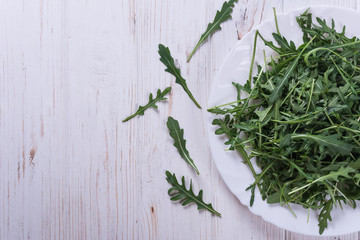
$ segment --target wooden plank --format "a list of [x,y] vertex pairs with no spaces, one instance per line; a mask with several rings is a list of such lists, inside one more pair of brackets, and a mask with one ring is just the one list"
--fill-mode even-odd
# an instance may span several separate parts
[[2,10],[0,27],[3,36],[0,40],[2,69],[0,77],[0,104],[0,160],[0,211],[2,215],[0,219],[0,239],[25,239],[55,238],[59,230],[56,220],[59,216],[61,200],[61,186],[63,179],[60,171],[65,171],[65,137],[64,133],[65,109],[64,79],[66,51],[62,40],[64,36],[64,25],[62,21],[65,7],[63,1],[53,1],[49,2],[37,1],[28,2],[18,1],[1,1]]
[[143,136],[139,130],[143,128],[142,123],[137,120],[122,124],[121,120],[136,107],[136,103],[147,101],[143,96],[147,93],[142,87],[146,80],[139,81],[139,73],[142,67],[138,63],[138,38],[139,24],[136,17],[139,5],[134,1],[114,1],[99,2],[94,0],[88,1],[71,1],[67,3],[66,29],[68,58],[67,63],[67,82],[66,147],[68,167],[67,172],[67,187],[65,191],[71,204],[64,203],[68,209],[68,221],[60,225],[69,235],[69,239],[79,238],[104,239],[137,239],[139,235],[139,190],[141,186],[139,165],[141,149],[136,148],[140,143]]

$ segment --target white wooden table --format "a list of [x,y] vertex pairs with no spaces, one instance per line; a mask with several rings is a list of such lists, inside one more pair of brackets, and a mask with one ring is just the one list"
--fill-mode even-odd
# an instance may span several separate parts
[[[301,1],[289,0],[240,0],[234,11],[234,18],[223,25],[223,30],[217,33],[199,49],[190,63],[186,64],[186,56],[223,2],[222,0],[183,0],[179,1],[161,0],[1,0],[0,5],[0,141],[0,239],[194,239],[317,239],[285,231],[265,222],[239,203],[224,184],[215,167],[209,150],[204,122],[208,96],[214,76],[232,45],[253,27],[272,16],[272,6],[280,12],[304,6],[333,5],[360,10],[360,1],[354,0]],[[167,192],[169,186],[165,179],[165,169],[194,180],[194,190],[204,189],[204,198],[223,214],[221,218],[212,216],[207,212],[198,212],[195,206],[184,207],[170,202]],[[160,42],[169,46],[191,90],[204,109],[198,110],[158,60],[157,46]],[[184,163],[173,146],[165,123],[169,114],[178,119],[184,129],[189,151],[201,172],[199,177]],[[149,93],[172,85],[173,91],[168,102],[160,103],[158,111],[150,110],[143,116],[124,123],[120,122],[140,104],[145,104]],[[349,235],[323,239],[360,239],[359,233]]]

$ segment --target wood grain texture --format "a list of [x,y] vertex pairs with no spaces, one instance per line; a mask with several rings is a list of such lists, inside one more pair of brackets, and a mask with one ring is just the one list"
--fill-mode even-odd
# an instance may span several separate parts
[[[282,0],[240,0],[234,10],[233,20],[222,25],[223,30],[215,34],[196,53],[190,63],[186,63],[187,56],[223,1],[219,0],[175,1],[149,0],[79,0],[73,1],[51,0],[2,0],[0,4],[2,11],[0,15],[0,141],[0,239],[210,239],[249,239],[312,240],[319,239],[284,231],[254,215],[233,196],[222,180],[214,164],[208,147],[205,124],[206,106],[212,82],[224,58],[234,44],[251,29],[272,16],[272,6],[281,12],[300,7],[315,5],[333,5],[356,9],[360,7],[359,0],[308,0],[304,1]],[[198,212],[195,206],[182,207],[169,201],[167,194],[168,185],[165,179],[165,169],[193,179],[194,190],[204,189],[204,199],[222,213],[222,218],[212,216],[207,212]],[[169,47],[191,90],[204,109],[197,109],[171,75],[164,72],[164,67],[158,60],[157,46],[160,42]],[[188,149],[201,173],[198,177],[179,156],[166,127],[166,119],[170,115],[177,119],[185,132]],[[140,104],[146,103],[149,93],[168,86],[174,87],[168,101],[159,103],[159,109],[146,111],[145,115],[125,123],[120,122]],[[360,239],[357,233],[321,239]]]

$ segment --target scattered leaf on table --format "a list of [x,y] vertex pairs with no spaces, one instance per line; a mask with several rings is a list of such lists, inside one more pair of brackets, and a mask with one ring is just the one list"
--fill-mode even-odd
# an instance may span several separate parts
[[216,215],[220,216],[222,215],[213,208],[211,203],[206,204],[203,200],[203,190],[199,191],[198,195],[195,195],[192,189],[192,180],[190,180],[190,186],[188,190],[186,187],[185,183],[185,179],[184,175],[181,179],[181,185],[178,181],[175,175],[176,174],[172,174],[168,171],[166,171],[166,179],[172,186],[168,191],[169,196],[171,196],[170,200],[173,201],[180,201],[184,207],[189,204],[194,203],[197,205],[197,209],[200,210],[204,209]]
[[167,87],[162,93],[160,89],[158,89],[156,97],[154,99],[152,93],[150,93],[149,98],[149,102],[144,106],[139,106],[138,110],[133,114],[123,120],[122,122],[125,122],[135,117],[136,116],[144,115],[145,110],[146,110],[149,108],[153,108],[157,109],[159,107],[155,104],[159,101],[165,100],[168,99],[163,96],[167,95],[171,90],[171,87]]

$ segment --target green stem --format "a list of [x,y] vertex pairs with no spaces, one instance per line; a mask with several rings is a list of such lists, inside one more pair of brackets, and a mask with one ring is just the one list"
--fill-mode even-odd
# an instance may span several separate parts
[[314,87],[315,78],[314,80],[313,78],[311,89],[309,100],[307,108],[305,114],[307,114],[310,107],[313,93]]
[[190,91],[187,86],[183,88],[185,89],[185,91],[194,103],[199,109],[202,109],[198,102],[196,101],[194,97]]
[[251,82],[253,67],[255,59],[256,49],[257,42],[257,38],[259,34],[259,31],[257,30],[255,35],[253,47],[253,50],[251,62],[249,74],[248,83],[251,89]]
[[281,35],[279,31],[277,18],[276,11],[275,7],[274,6],[273,10],[275,22],[277,33],[279,35]]
[[252,96],[253,93],[255,89],[255,87],[258,83],[260,79],[264,69],[264,66],[263,66],[258,76],[253,88],[252,89],[250,93],[248,98],[247,98],[245,103],[244,103],[242,108],[238,114],[236,115],[240,115],[238,116],[242,115],[242,114],[247,106],[248,106],[249,101]]
[[189,62],[194,54],[202,43],[203,42],[199,41],[190,54],[187,59],[187,62]]
[[233,104],[241,102],[246,100],[248,98],[243,98],[245,99],[242,99],[235,101],[227,103],[221,105],[215,106],[206,110],[209,110],[207,111],[222,107]]

